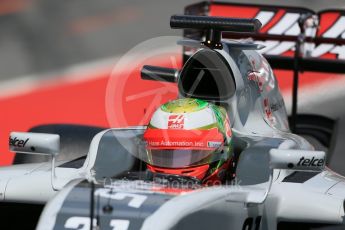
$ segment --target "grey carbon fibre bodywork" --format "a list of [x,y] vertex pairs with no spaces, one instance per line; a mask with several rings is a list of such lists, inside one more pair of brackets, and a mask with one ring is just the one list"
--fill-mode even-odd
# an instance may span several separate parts
[[[128,206],[133,198],[129,197],[124,197],[124,199],[115,199],[111,197],[120,193],[116,190],[108,189],[98,186],[95,189],[95,208],[94,212],[95,220],[94,224],[98,224],[101,229],[113,229],[114,226],[111,226],[112,220],[128,220],[130,224],[129,224],[128,229],[140,229],[140,228],[147,217],[156,211],[161,205],[170,200],[174,196],[167,194],[161,194],[145,193],[145,191],[136,193],[137,196],[143,195],[146,199],[140,204],[140,208]],[[78,184],[68,195],[64,201],[62,206],[57,216],[54,230],[63,230],[70,229],[68,226],[68,222],[74,220],[70,218],[85,218],[89,219],[90,215],[90,184],[85,181]],[[97,195],[97,194],[105,193],[110,196],[106,197],[103,195]],[[112,210],[108,211],[104,211],[107,207],[111,207]],[[83,228],[88,226],[82,226]]]

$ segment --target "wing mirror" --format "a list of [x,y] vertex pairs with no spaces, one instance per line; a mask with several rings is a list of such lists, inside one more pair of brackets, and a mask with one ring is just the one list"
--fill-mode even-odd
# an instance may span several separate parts
[[58,190],[54,184],[54,180],[56,179],[55,170],[55,163],[56,157],[60,151],[60,136],[56,134],[37,133],[23,132],[11,132],[9,140],[9,145],[10,151],[14,152],[30,154],[36,154],[51,155],[51,181],[53,190]]
[[325,166],[325,152],[321,151],[296,150],[271,149],[269,153],[270,155],[270,167],[273,169],[287,169],[305,171],[322,171]]
[[40,154],[56,156],[60,150],[60,136],[55,134],[34,133],[24,132],[13,132],[10,134],[9,143],[10,151],[31,154]]
[[[255,203],[260,203],[264,202],[271,188],[273,181],[273,173],[274,169],[300,170],[301,171],[322,171],[325,166],[325,152],[321,151],[295,150],[293,149],[270,149],[269,154],[268,160],[270,171],[269,179],[267,182],[267,188],[263,189],[259,187],[253,190],[256,185],[249,185],[247,191],[245,186],[242,187],[242,191],[236,192],[232,192],[228,199],[229,200],[234,202]],[[256,158],[248,158],[252,160]]]

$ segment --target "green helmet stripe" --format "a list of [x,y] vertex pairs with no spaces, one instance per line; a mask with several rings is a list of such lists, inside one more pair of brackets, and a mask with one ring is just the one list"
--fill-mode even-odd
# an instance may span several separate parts
[[217,123],[212,123],[214,124],[211,124],[197,128],[197,130],[208,130],[214,128],[218,128],[218,127]]
[[207,107],[208,103],[208,102],[201,100],[193,98],[183,98],[185,99],[180,99],[176,100],[166,103],[161,106],[162,111],[172,113],[181,113],[196,112],[201,110]]
[[225,110],[220,107],[215,105],[211,105],[210,107],[214,112],[217,122],[218,127],[221,133],[225,136],[226,136],[225,124],[226,114]]

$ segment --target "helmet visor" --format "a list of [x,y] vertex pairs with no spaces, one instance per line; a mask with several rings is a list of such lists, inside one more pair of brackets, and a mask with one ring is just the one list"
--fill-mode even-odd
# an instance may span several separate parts
[[213,162],[218,161],[223,158],[226,158],[226,154],[222,147],[222,149],[205,150],[191,149],[146,149],[146,162],[154,166],[168,168],[179,168],[209,164]]

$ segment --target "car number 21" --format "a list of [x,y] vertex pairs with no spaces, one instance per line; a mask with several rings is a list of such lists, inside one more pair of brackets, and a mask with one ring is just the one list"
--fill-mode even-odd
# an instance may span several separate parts
[[[124,193],[123,192],[109,193],[109,189],[100,189],[96,190],[95,195],[106,198],[109,198],[115,200],[123,200],[127,198],[131,198],[130,199],[127,205],[129,207],[137,209],[140,208],[147,198],[147,196],[138,194]],[[65,228],[72,229],[89,230],[90,224],[90,217],[85,217],[75,216],[67,219],[64,226]],[[130,222],[129,220],[117,219],[112,219],[109,224],[111,230],[127,230],[129,226]],[[93,224],[96,228],[96,223],[97,223],[96,219],[93,219]]]
[[[65,223],[64,228],[71,229],[85,230],[89,230],[90,226],[90,218],[88,217],[69,217]],[[109,224],[111,230],[127,230],[129,226],[130,222],[129,220],[116,219],[112,219]],[[96,227],[96,223],[97,223],[96,219],[93,219],[93,226]]]

